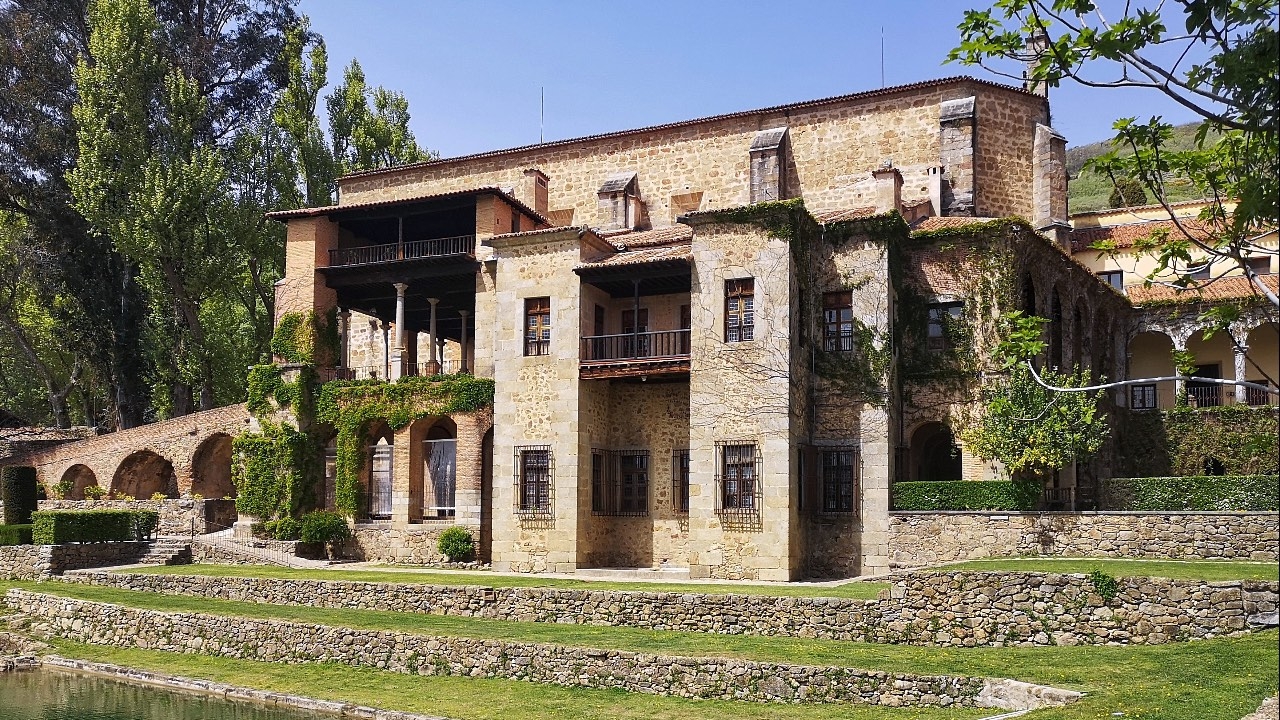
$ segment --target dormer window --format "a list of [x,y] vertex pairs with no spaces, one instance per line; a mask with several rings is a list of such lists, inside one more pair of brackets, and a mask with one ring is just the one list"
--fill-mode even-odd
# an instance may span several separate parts
[[636,229],[639,225],[641,213],[641,203],[638,190],[637,174],[633,172],[624,172],[610,175],[598,191],[598,199],[599,221],[602,227],[621,229]]

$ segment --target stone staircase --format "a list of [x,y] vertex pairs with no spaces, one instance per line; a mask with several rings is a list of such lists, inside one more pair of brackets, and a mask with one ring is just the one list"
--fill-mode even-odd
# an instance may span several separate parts
[[160,536],[151,544],[146,553],[136,560],[137,564],[158,565],[178,565],[191,564],[193,560],[192,550],[189,538],[179,536],[175,537]]
[[308,559],[297,556],[292,544],[279,542],[259,541],[235,538],[230,529],[196,536],[192,539],[200,548],[201,557],[213,556],[220,557],[212,562],[226,562],[256,564],[270,564],[292,568],[325,568],[331,565],[329,561]]

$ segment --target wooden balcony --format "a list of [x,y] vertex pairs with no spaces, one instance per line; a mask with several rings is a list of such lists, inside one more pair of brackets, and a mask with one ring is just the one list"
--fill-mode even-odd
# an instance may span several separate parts
[[349,267],[428,258],[463,256],[474,257],[476,238],[473,234],[460,236],[349,248],[335,249],[329,251],[329,267]]
[[687,375],[690,365],[690,329],[651,331],[613,335],[590,336],[582,338],[580,361],[580,379],[599,379],[658,376]]

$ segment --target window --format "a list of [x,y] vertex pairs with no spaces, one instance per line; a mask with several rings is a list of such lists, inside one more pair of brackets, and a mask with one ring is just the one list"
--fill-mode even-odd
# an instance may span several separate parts
[[928,307],[926,345],[931,350],[942,350],[950,347],[950,338],[949,329],[962,320],[964,304],[960,302],[950,302],[933,304]]
[[392,485],[394,456],[393,447],[386,438],[382,438],[369,448],[370,459],[369,460],[370,476],[364,506],[366,519],[390,519],[392,512]]
[[852,291],[823,293],[823,349],[830,352],[849,352],[854,349],[853,328]]
[[752,340],[754,328],[754,280],[751,278],[726,280],[725,342],[739,342]]
[[645,307],[638,310],[624,310],[621,317],[622,335],[632,336],[622,338],[623,357],[634,358],[649,357],[649,336],[645,334],[648,330],[648,311]]
[[1146,409],[1157,409],[1157,403],[1156,384],[1144,384],[1142,385],[1135,385],[1130,387],[1130,407],[1135,410]]
[[424,479],[423,518],[443,518],[454,517],[456,513],[456,439],[433,439],[423,441]]
[[607,505],[606,501],[604,471],[605,473],[605,451],[593,450],[591,454],[592,507],[592,513],[603,514]]
[[689,449],[677,449],[672,451],[672,498],[674,512],[687,514],[689,509],[690,463]]
[[594,515],[617,516],[642,516],[648,514],[649,454],[647,450],[633,450],[615,451],[594,449],[591,456],[592,510]]
[[553,487],[553,468],[550,447],[545,445],[538,446],[519,446],[515,448],[515,481],[516,487],[515,508],[516,514],[525,516],[550,515],[552,511]]
[[827,448],[821,451],[822,469],[822,504],[821,508],[823,513],[854,513],[856,506],[856,479],[859,472],[859,453],[856,447]]
[[1271,261],[1269,257],[1252,257],[1246,258],[1246,262],[1251,271],[1257,275],[1271,275]]
[[525,348],[524,355],[529,356],[540,356],[549,354],[551,331],[550,300],[546,297],[539,298],[526,298],[525,303]]
[[719,513],[724,514],[755,515],[759,512],[762,497],[759,479],[759,470],[760,458],[755,444],[725,443],[717,443],[719,470],[718,480],[719,490]]
[[1211,277],[1211,262],[1205,259],[1200,265],[1190,265],[1188,269],[1191,279],[1196,280],[1209,280]]
[[1097,274],[1100,279],[1117,290],[1123,292],[1124,286],[1124,275],[1123,271],[1104,271]]

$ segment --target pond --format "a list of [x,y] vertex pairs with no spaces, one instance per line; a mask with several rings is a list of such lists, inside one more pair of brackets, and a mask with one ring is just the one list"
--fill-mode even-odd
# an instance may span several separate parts
[[0,673],[0,720],[322,720],[337,716],[303,711],[283,711],[246,703],[237,703],[202,695],[150,686],[130,684],[102,677],[66,671],[45,669]]

